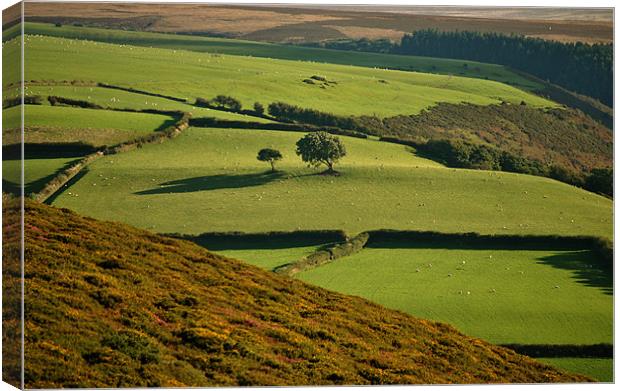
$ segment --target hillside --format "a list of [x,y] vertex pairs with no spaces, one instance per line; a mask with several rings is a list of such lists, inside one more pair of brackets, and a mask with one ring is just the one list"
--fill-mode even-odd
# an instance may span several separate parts
[[[544,234],[612,236],[611,200],[551,179],[526,175],[478,170],[450,169],[416,155],[407,146],[342,136],[348,153],[335,168],[343,175],[336,178],[317,174],[322,170],[309,168],[295,154],[295,142],[304,135],[300,132],[190,127],[179,136],[162,144],[147,145],[140,149],[104,158],[92,164],[82,178],[52,201],[54,205],[68,208],[91,217],[120,221],[159,232],[196,234],[208,231],[232,231],[257,232],[304,229],[343,229],[352,234],[366,230],[386,228],[396,229],[515,234]],[[280,172],[268,174],[268,165],[255,159],[257,151],[266,147],[279,149],[285,157],[277,166]]]
[[[448,325],[417,319],[399,312],[389,310],[362,299],[338,294],[269,273],[248,265],[212,254],[192,243],[165,238],[121,224],[99,222],[62,209],[57,209],[26,201],[26,334],[26,388],[254,385],[530,382],[586,382],[586,377],[568,375],[513,352],[461,334]],[[19,202],[4,199],[5,240],[18,217]],[[16,282],[15,274],[6,274],[4,282],[6,290]],[[5,254],[12,254],[15,243],[5,241]],[[9,321],[16,315],[5,307],[4,318]],[[10,369],[11,362],[5,361],[5,368]]]

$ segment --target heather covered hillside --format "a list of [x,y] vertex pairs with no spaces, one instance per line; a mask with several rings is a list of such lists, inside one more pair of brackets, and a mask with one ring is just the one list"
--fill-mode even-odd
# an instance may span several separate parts
[[[26,249],[29,259],[25,272],[26,302],[26,363],[25,384],[27,388],[246,385],[361,384],[531,382],[571,382],[588,380],[582,376],[569,375],[508,350],[465,336],[448,325],[418,319],[371,303],[365,300],[332,292],[216,255],[188,242],[166,238],[121,224],[100,222],[68,211],[26,201]],[[13,199],[4,202],[5,230],[15,226],[19,203]],[[5,276],[5,286],[11,286],[15,276]],[[5,254],[11,254],[12,243],[5,242]],[[4,312],[9,321],[14,313]]]

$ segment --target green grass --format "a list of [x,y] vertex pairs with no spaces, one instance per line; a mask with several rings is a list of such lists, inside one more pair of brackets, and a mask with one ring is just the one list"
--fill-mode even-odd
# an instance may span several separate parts
[[608,272],[597,269],[597,262],[591,253],[582,251],[552,251],[395,248],[367,248],[361,252],[315,269],[303,272],[297,275],[302,280],[332,290],[362,297],[391,308],[401,310],[418,317],[448,322],[465,334],[479,337],[494,343],[547,344],[580,344],[611,343],[613,339],[613,311],[612,280]]
[[[47,106],[25,105],[25,125],[27,129],[24,136],[27,143],[82,142],[97,146],[104,145],[111,145],[145,135],[174,122],[172,118],[168,116],[151,114],[119,112],[91,109],[55,106]],[[10,126],[20,119],[20,107],[16,106],[3,110],[3,126],[5,130],[3,144],[19,143],[21,135],[18,130]]]
[[[27,35],[26,55],[29,59],[25,71],[27,80],[88,80],[132,87],[193,100],[197,97],[210,98],[219,94],[234,95],[248,109],[256,100],[266,105],[277,100],[343,115],[366,115],[391,116],[399,114],[414,114],[423,109],[441,102],[459,103],[464,102],[484,105],[498,103],[504,100],[515,103],[526,102],[531,106],[542,107],[555,106],[550,101],[499,82],[446,75],[396,71],[350,66],[193,52],[189,51],[151,48]],[[303,80],[313,75],[321,75],[337,83],[323,89],[316,85],[305,84]],[[9,41],[5,46],[16,46],[16,41]]]
[[[432,161],[417,157],[405,146],[374,141],[341,137],[349,153],[336,168],[343,174],[339,177],[314,175],[322,170],[307,168],[294,153],[294,144],[304,133],[271,131],[190,128],[180,136],[163,144],[146,146],[142,149],[104,158],[91,165],[89,172],[71,188],[79,197],[63,194],[54,203],[90,216],[121,221],[162,232],[179,232],[193,234],[208,231],[237,231],[255,232],[303,229],[343,229],[350,233],[382,228],[460,232],[522,234],[594,235],[612,237],[612,202],[608,199],[550,179],[500,172],[447,169]],[[274,175],[266,173],[269,165],[255,160],[258,149],[272,147],[282,151],[284,158],[277,166],[284,172]],[[100,175],[115,180],[100,184]],[[97,182],[97,193],[91,191]]]
[[309,48],[233,39],[214,38],[143,32],[127,31],[69,26],[56,27],[50,24],[34,23],[26,23],[26,33],[131,45],[224,54],[288,60],[297,60],[376,68],[396,68],[448,75],[461,75],[472,78],[486,78],[504,83],[511,83],[527,89],[536,89],[541,86],[517,74],[502,66],[469,61],[411,56],[343,51],[315,48]]
[[614,376],[614,366],[613,359],[589,358],[539,358],[538,361],[566,370],[567,372],[587,375],[602,382],[613,382]]
[[48,96],[53,95],[80,100],[88,101],[105,107],[139,109],[176,110],[192,113],[192,117],[213,117],[226,120],[247,121],[269,123],[274,121],[263,118],[193,106],[193,104],[188,104],[163,98],[144,95],[125,91],[99,87],[67,86],[58,85],[52,86],[40,86],[34,85],[27,88],[29,94],[33,95]]
[[[60,158],[26,159],[24,162],[24,180],[25,194],[27,194],[41,190],[45,184],[52,178],[55,173],[67,167],[71,162],[75,161],[80,157],[64,157]],[[7,186],[2,191],[10,192],[15,194],[19,192],[20,174],[21,176],[20,160],[2,160],[2,171],[3,185]]]
[[262,268],[268,270],[272,270],[277,267],[285,264],[297,261],[303,257],[308,255],[317,250],[317,246],[307,246],[303,247],[297,247],[270,249],[238,249],[216,250],[215,253],[228,257],[240,260]]

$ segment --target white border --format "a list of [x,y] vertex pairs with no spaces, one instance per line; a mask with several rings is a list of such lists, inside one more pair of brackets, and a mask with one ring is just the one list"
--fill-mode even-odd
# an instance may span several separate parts
[[[430,1],[398,0],[376,1],[368,0],[276,0],[264,1],[256,0],[232,1],[222,0],[200,1],[166,0],[137,0],[132,2],[149,3],[207,3],[230,4],[278,4],[355,5],[362,5],[447,6],[529,7],[560,7],[583,8],[611,8],[615,6],[614,1],[604,0],[590,0],[586,2],[578,0],[523,0],[519,1],[509,0],[502,1],[494,0],[440,0]],[[598,390],[610,390],[615,389],[614,384],[573,384],[567,385],[551,384],[547,385],[493,385],[455,386],[473,390],[481,389],[491,391],[500,391],[509,389],[516,391],[526,391],[543,389],[564,390],[588,390],[592,387]],[[278,390],[316,389],[324,391],[349,390],[357,387],[282,387]],[[399,391],[423,389],[442,386],[389,386],[390,390]],[[0,0],[2,10],[18,2],[14,0]],[[615,158],[620,150],[614,136],[614,169],[616,169]],[[5,383],[0,383],[0,391],[16,389]],[[61,0],[25,0],[29,2],[61,2]],[[614,30],[614,62],[618,31]],[[23,30],[22,33],[22,83],[24,79],[23,58]],[[620,217],[614,213],[614,229],[620,221]],[[618,376],[619,362],[615,359],[614,372]],[[108,0],[106,1],[83,1],[86,2],[128,2],[119,0]],[[617,91],[619,81],[614,79],[614,91]],[[620,274],[617,267],[614,277],[617,282]],[[615,129],[620,129],[618,125],[620,121],[616,118],[614,122]],[[249,388],[227,388],[227,390],[246,390]],[[23,280],[22,282],[22,312],[23,310]],[[22,224],[22,252],[23,250],[23,222]],[[66,0],[63,2],[78,2],[74,0]],[[160,388],[160,390],[176,390],[174,389]],[[23,124],[23,105],[22,107],[22,126]],[[23,182],[23,164],[22,166],[22,184]],[[619,328],[615,327],[616,336]],[[618,324],[615,317],[614,326]],[[613,295],[615,303],[617,295]],[[617,67],[614,63],[614,72]],[[614,243],[617,238],[614,234]],[[617,171],[614,178],[617,179]]]

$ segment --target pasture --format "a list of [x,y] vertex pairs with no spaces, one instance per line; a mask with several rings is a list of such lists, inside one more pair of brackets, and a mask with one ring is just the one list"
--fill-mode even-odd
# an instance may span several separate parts
[[[73,157],[46,158],[28,159],[24,159],[24,190],[25,194],[37,192],[58,172],[63,169],[68,167],[80,157],[78,155]],[[21,160],[2,160],[2,174],[4,191],[16,194],[20,192],[19,187],[21,175]]]
[[[156,114],[134,113],[56,106],[48,106],[26,105],[24,114],[26,131],[24,136],[27,143],[82,142],[96,146],[105,145],[111,145],[138,137],[166,127],[174,120],[170,117]],[[3,128],[6,130],[10,129],[11,124],[19,123],[20,107],[16,106],[3,110]],[[4,144],[19,142],[18,135],[10,134]]]
[[[403,114],[413,114],[440,102],[458,103],[463,102],[485,105],[506,101],[518,104],[522,101],[534,107],[555,107],[553,102],[499,82],[448,75],[440,75],[308,62],[270,59],[111,44],[36,36],[26,36],[26,53],[30,60],[26,65],[26,80],[71,80],[76,79],[122,85],[192,100],[198,97],[210,98],[219,94],[232,95],[240,100],[245,108],[250,108],[256,100],[265,105],[275,101],[280,101],[343,115],[376,115],[382,117]],[[303,81],[315,75],[326,77],[330,84],[308,84]],[[4,46],[17,45],[13,39]]]
[[370,300],[423,318],[449,322],[466,334],[483,338],[494,343],[548,344],[582,344],[611,343],[613,337],[612,282],[608,272],[603,271],[594,256],[586,251],[565,251],[435,248],[403,248],[378,247],[365,249],[361,252],[298,275],[299,279],[330,289],[366,298]]
[[597,358],[539,358],[538,361],[563,369],[568,372],[585,374],[594,378],[602,382],[614,382],[614,364],[613,359]]
[[119,44],[221,54],[288,60],[307,61],[374,68],[392,68],[447,75],[456,75],[473,78],[493,80],[531,90],[540,87],[537,83],[523,77],[500,65],[458,60],[412,56],[344,51],[276,44],[244,40],[132,31],[126,31],[64,25],[60,28],[50,24],[28,22],[25,26],[26,34],[51,36]]
[[[499,172],[447,169],[432,161],[418,157],[408,147],[376,141],[342,137],[349,154],[335,168],[343,174],[339,177],[317,175],[322,169],[307,168],[294,153],[295,143],[304,133],[294,132],[199,128],[190,128],[178,137],[158,145],[148,145],[138,150],[107,157],[92,164],[84,177],[70,188],[79,198],[64,193],[55,200],[54,205],[71,208],[83,214],[108,220],[117,220],[161,232],[195,234],[210,231],[233,231],[256,232],[304,229],[343,229],[351,234],[370,229],[390,228],[397,229],[516,234],[593,235],[611,237],[611,218],[612,202],[608,199],[547,178]],[[281,150],[285,158],[276,166],[280,171],[274,175],[268,172],[269,166],[256,160],[257,151],[265,146]]]
[[197,107],[193,105],[193,100],[189,103],[179,102],[161,97],[149,96],[138,93],[131,92],[114,89],[91,86],[39,85],[34,85],[27,88],[28,92],[32,95],[49,96],[53,95],[90,102],[105,107],[120,109],[131,109],[142,110],[149,109],[190,112],[193,117],[212,117],[225,120],[244,121],[252,122],[269,123],[274,121],[263,118],[201,107]]

